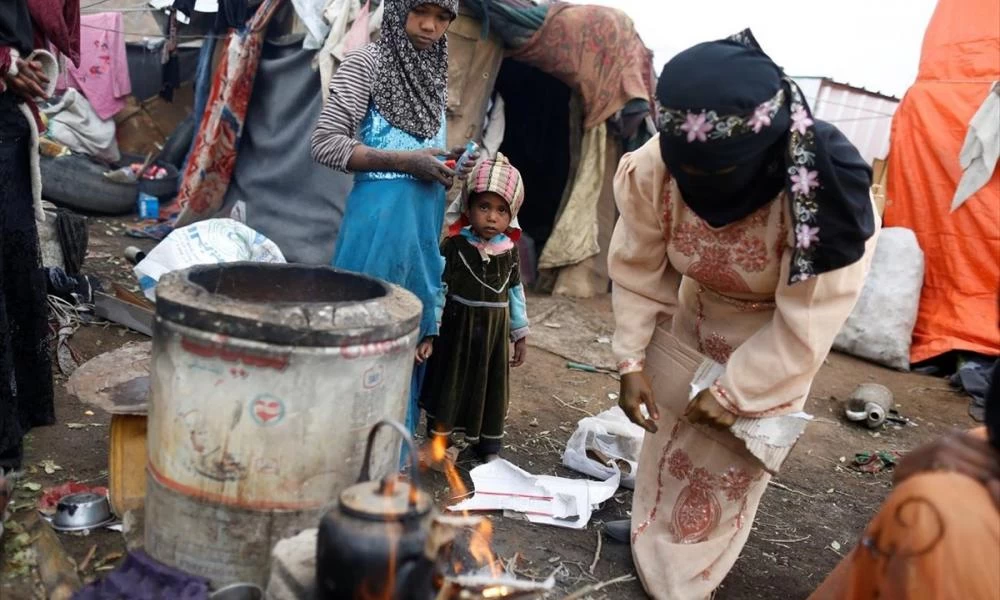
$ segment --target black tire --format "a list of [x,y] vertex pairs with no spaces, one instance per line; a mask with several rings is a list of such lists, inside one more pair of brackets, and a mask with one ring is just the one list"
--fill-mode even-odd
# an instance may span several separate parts
[[[40,157],[40,166],[44,198],[58,204],[81,212],[114,215],[128,214],[136,211],[139,184],[121,184],[109,180],[102,175],[111,169],[107,166],[93,161],[85,155],[74,154],[58,158]],[[176,168],[169,164],[159,164],[169,172],[165,178],[158,180],[147,180],[142,182],[142,190],[159,198],[164,203],[173,199],[177,192],[179,175]],[[142,157],[124,155],[118,166],[144,162]]]
[[178,169],[183,168],[183,163],[188,153],[195,135],[195,120],[193,115],[187,117],[176,127],[174,131],[166,141],[160,155],[160,159],[161,164],[169,164],[174,166]]

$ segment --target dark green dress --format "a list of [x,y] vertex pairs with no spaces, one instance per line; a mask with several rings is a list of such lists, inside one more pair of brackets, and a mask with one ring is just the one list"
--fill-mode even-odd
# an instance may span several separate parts
[[498,453],[501,448],[508,403],[511,335],[510,293],[512,289],[522,298],[517,247],[485,259],[466,237],[459,235],[447,239],[440,245],[445,264],[444,278],[447,294],[440,330],[428,368],[421,397],[421,406],[427,413],[429,435],[449,436],[460,431],[481,455]]

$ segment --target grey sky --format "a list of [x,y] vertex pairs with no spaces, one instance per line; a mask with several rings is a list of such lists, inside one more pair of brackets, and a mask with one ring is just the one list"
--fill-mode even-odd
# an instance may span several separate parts
[[696,43],[723,37],[750,26],[766,52],[791,75],[827,76],[840,81],[897,96],[903,95],[915,78],[924,32],[937,0],[636,0],[573,0],[580,3],[601,4],[622,9],[632,17],[643,40],[655,52],[657,69],[674,54]]

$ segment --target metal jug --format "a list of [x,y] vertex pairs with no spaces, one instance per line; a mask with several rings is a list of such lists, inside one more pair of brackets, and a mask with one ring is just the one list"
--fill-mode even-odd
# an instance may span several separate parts
[[[433,597],[434,562],[425,556],[424,550],[433,514],[432,498],[420,488],[415,445],[404,426],[392,421],[381,421],[374,426],[368,438],[364,461],[358,483],[343,491],[331,509],[322,517],[318,535],[316,575],[316,599],[321,600],[426,600]],[[409,449],[410,482],[400,481],[397,474],[391,474],[379,481],[371,481],[369,462],[375,437],[382,427],[394,428],[403,436]]]

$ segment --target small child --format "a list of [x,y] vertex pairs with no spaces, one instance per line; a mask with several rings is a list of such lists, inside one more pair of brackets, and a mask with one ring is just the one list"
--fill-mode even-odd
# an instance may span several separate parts
[[[447,296],[441,319],[440,333],[430,358],[420,403],[427,413],[428,438],[449,436],[461,431],[483,461],[494,460],[501,450],[509,393],[509,368],[522,365],[526,355],[526,338],[529,332],[524,291],[520,281],[518,253],[515,243],[521,235],[516,216],[523,201],[524,191],[520,174],[503,154],[498,154],[496,158],[479,164],[467,180],[461,196],[448,211],[448,237],[441,243],[441,252],[445,260],[444,280]],[[509,355],[513,342],[513,358]]]

